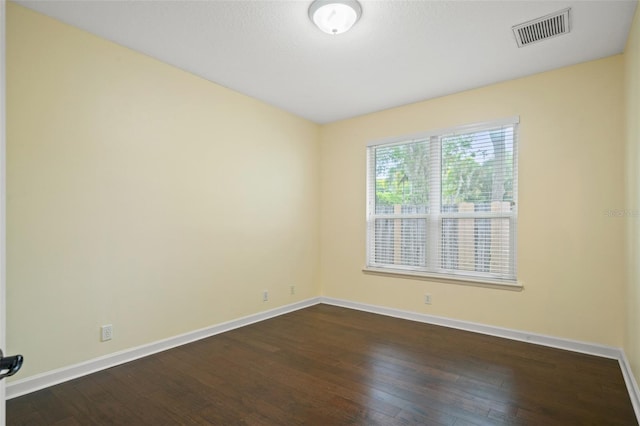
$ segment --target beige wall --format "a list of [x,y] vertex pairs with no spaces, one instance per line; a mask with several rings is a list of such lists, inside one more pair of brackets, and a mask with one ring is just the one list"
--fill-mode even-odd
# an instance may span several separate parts
[[640,383],[640,242],[640,116],[640,8],[637,8],[632,28],[625,51],[625,89],[627,160],[627,211],[624,219],[627,226],[627,237],[628,273],[627,336],[625,344],[625,351],[634,372],[637,382]]
[[[606,217],[605,210],[624,208],[623,58],[619,55],[604,59],[326,125],[321,130],[321,282],[325,296],[372,304],[620,347],[625,335],[625,292],[624,219]],[[522,292],[364,274],[361,270],[365,263],[365,147],[367,142],[383,138],[507,117],[520,115],[518,262],[518,277],[526,286]],[[433,295],[433,305],[423,305],[423,295],[427,292]]]
[[[319,205],[318,126],[277,109],[8,2],[7,37],[7,229],[7,278],[8,352],[22,352],[26,360],[20,378],[319,295],[317,279]],[[114,339],[107,343],[99,342],[99,326],[108,322],[114,324]],[[262,303],[262,290],[269,289],[272,300]],[[296,295],[291,297],[288,286],[297,285]]]

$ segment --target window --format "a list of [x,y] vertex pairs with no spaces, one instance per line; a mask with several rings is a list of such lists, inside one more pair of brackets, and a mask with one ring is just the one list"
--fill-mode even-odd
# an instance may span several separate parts
[[367,270],[477,281],[497,284],[516,285],[517,160],[517,117],[505,120],[428,133],[409,138],[372,144],[368,147],[367,212]]

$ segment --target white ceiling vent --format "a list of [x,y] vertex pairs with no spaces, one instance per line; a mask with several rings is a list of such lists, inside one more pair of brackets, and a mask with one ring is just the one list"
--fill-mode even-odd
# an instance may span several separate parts
[[568,34],[570,30],[569,17],[570,8],[562,10],[512,27],[518,46],[523,47],[533,43],[564,34]]

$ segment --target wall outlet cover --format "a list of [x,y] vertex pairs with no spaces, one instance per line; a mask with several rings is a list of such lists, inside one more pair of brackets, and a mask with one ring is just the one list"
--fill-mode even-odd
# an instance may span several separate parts
[[107,341],[112,339],[113,337],[113,326],[110,324],[105,325],[101,326],[101,341]]

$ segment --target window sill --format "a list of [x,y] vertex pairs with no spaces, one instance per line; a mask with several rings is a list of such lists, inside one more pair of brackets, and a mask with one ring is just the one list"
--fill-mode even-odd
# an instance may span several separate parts
[[456,277],[439,274],[405,270],[391,269],[371,267],[365,267],[361,270],[367,274],[390,276],[434,281],[464,285],[483,287],[515,291],[523,291],[524,287],[523,283],[519,281],[512,282],[495,280],[472,277],[456,276]]

